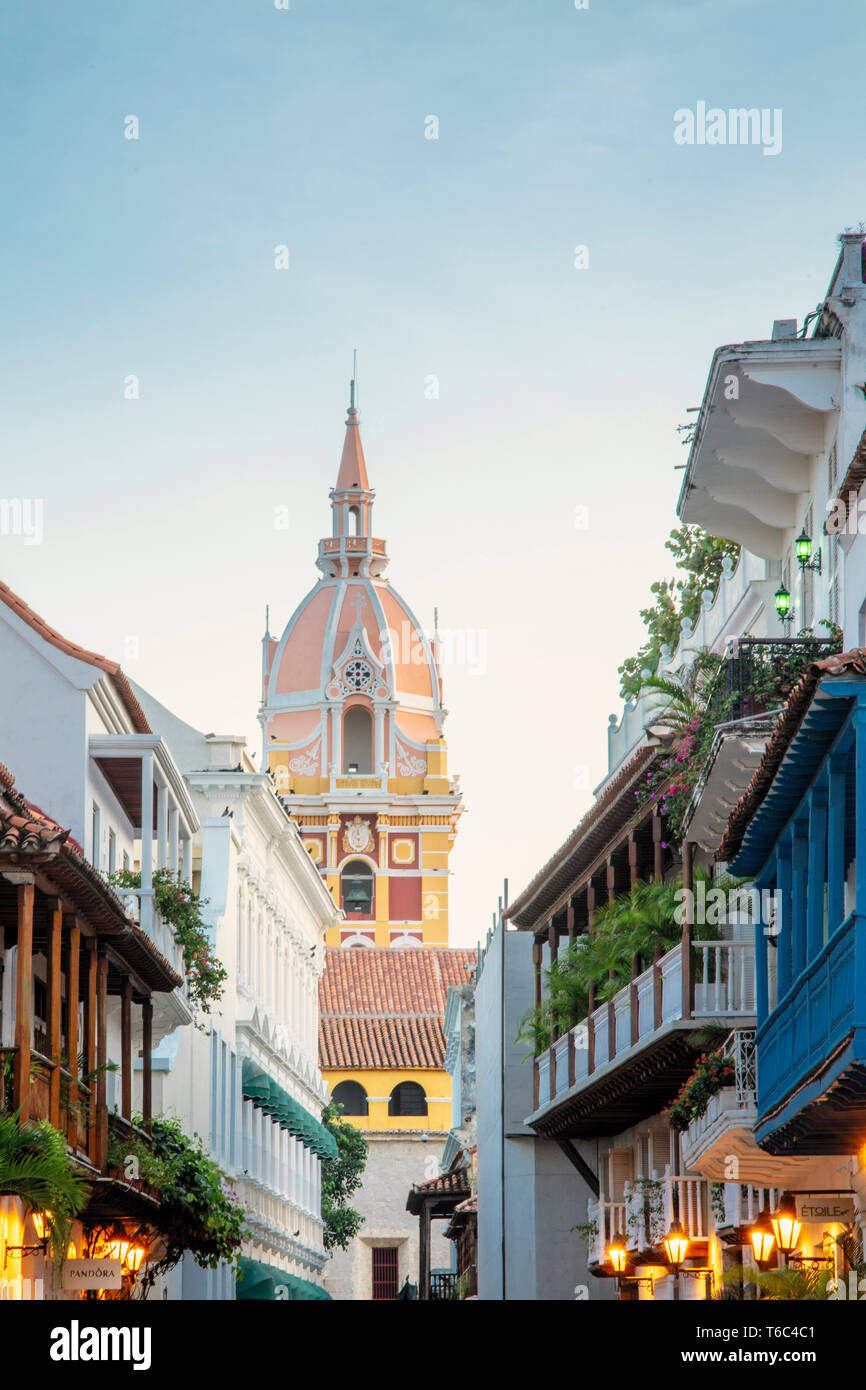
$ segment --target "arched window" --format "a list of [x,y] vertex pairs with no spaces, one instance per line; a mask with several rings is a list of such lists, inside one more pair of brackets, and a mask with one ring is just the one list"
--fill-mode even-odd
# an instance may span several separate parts
[[370,712],[362,706],[354,706],[346,710],[343,721],[343,770],[345,774],[371,774],[373,770],[372,762],[373,758],[373,722]]
[[340,1083],[334,1088],[331,1094],[332,1101],[343,1107],[342,1113],[346,1116],[352,1116],[356,1117],[368,1115],[368,1103],[367,1094],[363,1086],[356,1081],[348,1080]]
[[344,867],[341,874],[342,906],[348,916],[361,916],[367,918],[372,917],[374,878],[372,867],[362,861],[352,860]]
[[428,1112],[426,1095],[422,1087],[414,1082],[408,1081],[399,1084],[392,1090],[389,1101],[388,1116],[427,1116]]
[[354,505],[349,507],[348,517],[349,523],[349,534],[355,536],[360,535],[360,512],[359,507]]

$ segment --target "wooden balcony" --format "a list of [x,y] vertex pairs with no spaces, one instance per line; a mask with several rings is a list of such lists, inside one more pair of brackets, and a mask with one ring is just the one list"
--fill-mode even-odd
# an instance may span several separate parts
[[[91,1102],[91,1089],[77,1074],[39,1052],[31,1049],[30,1056],[29,1095],[28,1110],[30,1118],[47,1120],[63,1133],[73,1151],[83,1153],[87,1152],[89,1107]],[[8,1112],[15,1108],[13,1080],[17,1047],[0,1047],[0,1071],[3,1077],[2,1102],[0,1108]]]
[[664,1266],[663,1239],[675,1218],[681,1222],[690,1242],[689,1258],[705,1256],[709,1237],[715,1232],[723,1239],[741,1235],[749,1225],[753,1224],[764,1207],[778,1205],[780,1190],[741,1183],[726,1183],[714,1201],[711,1185],[705,1178],[695,1174],[675,1175],[667,1164],[661,1178],[655,1170],[649,1179],[640,1176],[624,1185],[621,1199],[612,1200],[601,1194],[598,1200],[588,1202],[587,1217],[592,1229],[588,1247],[588,1265],[598,1276],[612,1276],[607,1253],[614,1237],[624,1235],[631,1262],[635,1265]]
[[690,1030],[708,1023],[754,1024],[755,1006],[754,944],[750,941],[725,940],[678,945],[550,1047],[536,1059],[536,1108],[527,1122],[540,1133],[552,1137],[599,1137],[616,1133],[664,1109],[693,1070],[696,1054],[687,1041]]

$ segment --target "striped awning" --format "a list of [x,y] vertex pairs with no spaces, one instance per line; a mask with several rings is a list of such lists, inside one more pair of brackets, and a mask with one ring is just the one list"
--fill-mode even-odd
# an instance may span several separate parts
[[333,1135],[311,1114],[250,1059],[243,1060],[242,1075],[243,1095],[272,1118],[280,1125],[323,1159],[337,1157],[337,1146]]
[[242,1256],[240,1262],[241,1277],[238,1282],[236,1294],[238,1301],[307,1301],[318,1300],[331,1301],[331,1296],[322,1288],[313,1282],[288,1273],[276,1267]]

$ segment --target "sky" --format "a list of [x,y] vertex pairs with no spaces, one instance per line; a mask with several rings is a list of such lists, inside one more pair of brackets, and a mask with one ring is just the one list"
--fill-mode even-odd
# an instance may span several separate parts
[[[255,751],[265,605],[277,634],[315,580],[316,540],[330,531],[328,492],[337,475],[353,350],[357,348],[362,438],[376,498],[373,532],[389,541],[391,582],[427,626],[436,606],[456,658],[445,670],[450,770],[461,773],[467,807],[453,857],[451,944],[470,946],[485,935],[506,877],[512,899],[573,828],[605,773],[608,714],[621,713],[616,666],[639,647],[651,582],[673,572],[666,550],[686,455],[676,428],[699,402],[716,346],[770,335],[773,318],[802,318],[822,299],[837,256],[836,234],[866,217],[860,69],[866,23],[862,0],[837,0],[831,14],[812,0],[588,0],[347,0],[183,0],[44,6],[7,0],[0,11],[0,132],[4,190],[0,258],[0,497],[42,504],[42,537],[0,533],[0,577],[66,637],[119,660],[134,679],[196,728],[246,733]],[[677,142],[675,113],[699,106],[781,111],[781,147]],[[0,759],[15,772],[14,737],[0,729]]]

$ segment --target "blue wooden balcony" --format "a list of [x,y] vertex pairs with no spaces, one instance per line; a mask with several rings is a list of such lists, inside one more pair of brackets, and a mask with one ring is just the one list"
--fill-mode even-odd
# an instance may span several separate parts
[[756,932],[756,961],[758,1082],[756,1140],[771,1154],[839,1154],[858,1149],[866,1132],[866,678],[845,671],[820,681],[799,727],[774,767],[764,769],[773,777],[731,865],[733,873],[753,877],[762,894],[762,911]]

